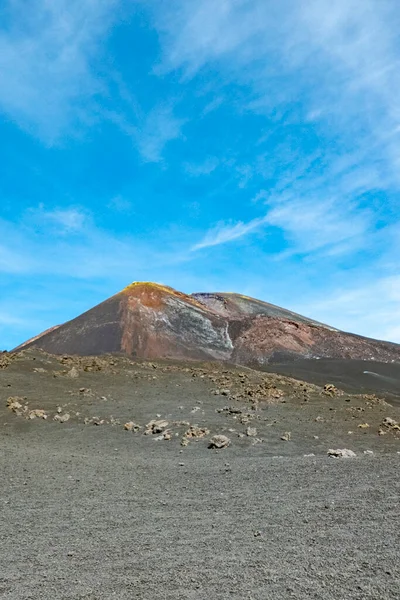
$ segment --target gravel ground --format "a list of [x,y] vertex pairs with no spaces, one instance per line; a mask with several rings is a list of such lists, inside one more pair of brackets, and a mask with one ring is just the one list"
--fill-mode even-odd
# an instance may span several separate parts
[[[35,368],[47,368],[49,373],[33,371],[29,356],[0,372],[0,504],[1,510],[0,597],[13,600],[144,599],[239,599],[398,600],[400,596],[399,492],[400,440],[394,435],[377,435],[377,426],[384,416],[398,417],[398,409],[345,396],[329,397],[310,388],[306,401],[295,386],[290,397],[289,383],[281,382],[288,402],[256,407],[251,425],[257,426],[263,441],[254,445],[252,437],[238,437],[237,431],[247,429],[232,416],[215,412],[229,400],[209,393],[215,383],[189,369],[162,373],[146,365],[134,375],[81,372],[76,381],[54,371],[56,361],[35,357]],[[211,434],[224,432],[232,438],[232,446],[220,451],[208,450],[206,438],[192,441],[186,448],[180,445],[181,433],[170,441],[155,441],[155,436],[125,431],[122,425],[86,426],[77,418],[62,424],[52,420],[28,419],[14,414],[4,406],[9,394],[26,395],[31,407],[55,411],[58,404],[80,403],[82,414],[110,414],[137,419],[141,424],[160,413],[163,419],[172,413],[210,427]],[[357,451],[356,459],[331,459],[325,454],[329,447],[347,447]],[[368,419],[372,427],[360,430],[356,423]],[[292,431],[291,442],[280,440],[284,430]],[[82,386],[94,392],[78,393]],[[350,422],[355,433],[347,434]]]

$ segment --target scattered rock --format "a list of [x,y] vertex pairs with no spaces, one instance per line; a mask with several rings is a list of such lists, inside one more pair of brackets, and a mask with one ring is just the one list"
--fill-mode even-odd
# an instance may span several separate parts
[[217,413],[221,413],[225,412],[231,415],[231,414],[235,415],[240,414],[242,414],[242,409],[241,409],[237,407],[230,406],[226,406],[222,408],[216,410]]
[[71,378],[77,378],[79,377],[79,373],[78,369],[74,366],[67,372],[67,376]]
[[54,416],[54,420],[60,422],[60,423],[64,423],[68,421],[70,418],[70,414],[68,413],[66,413],[62,415],[61,414],[57,414]]
[[313,453],[309,453],[311,454],[304,454],[303,456],[307,458],[311,457],[315,457],[315,454]]
[[24,398],[16,396],[14,397],[9,397],[6,402],[8,409],[20,416],[24,414],[27,410],[26,407],[21,403],[25,401],[25,398]]
[[387,417],[382,420],[381,426],[378,432],[379,435],[385,435],[390,432],[395,433],[399,431],[400,431],[400,423],[399,423],[392,418],[391,417]]
[[246,430],[246,435],[250,437],[255,437],[257,434],[257,429],[249,426]]
[[4,351],[0,352],[0,369],[6,369],[9,365],[11,362],[10,356]]
[[162,433],[164,429],[168,426],[169,422],[165,420],[151,420],[146,426],[145,435]]
[[134,422],[133,421],[129,421],[124,424],[124,429],[128,431],[131,431],[136,432],[140,430],[140,426]]
[[252,440],[252,444],[253,446],[263,442],[265,440],[262,438],[255,438]]
[[188,446],[189,442],[188,438],[184,437],[185,438],[182,438],[181,442],[181,446],[185,447]]
[[291,432],[286,432],[281,436],[281,440],[286,441],[290,441],[291,439]]
[[352,458],[356,457],[356,453],[351,450],[347,449],[329,449],[327,453],[329,456],[339,458]]
[[86,417],[84,420],[84,424],[87,425],[91,424],[92,425],[99,426],[105,424],[106,421],[104,419],[100,419],[100,417],[95,416],[93,417]]
[[191,425],[187,431],[185,433],[185,437],[188,438],[201,438],[206,436],[210,433],[208,429],[204,427],[199,427],[195,425]]
[[44,410],[40,409],[33,409],[28,412],[28,418],[31,419],[37,418],[41,418],[46,420],[48,417],[47,413]]
[[208,448],[213,449],[221,449],[225,448],[229,446],[231,442],[229,438],[227,436],[221,435],[216,435],[211,438],[211,439],[209,443]]
[[363,429],[367,429],[371,426],[367,423],[362,423],[358,425],[358,428]]
[[393,418],[387,417],[383,420],[382,425],[390,429],[400,430],[400,423],[396,422]]
[[371,450],[364,450],[364,455],[372,455],[375,453]]
[[325,384],[324,387],[324,392],[332,396],[338,394],[339,391],[338,390],[333,384]]

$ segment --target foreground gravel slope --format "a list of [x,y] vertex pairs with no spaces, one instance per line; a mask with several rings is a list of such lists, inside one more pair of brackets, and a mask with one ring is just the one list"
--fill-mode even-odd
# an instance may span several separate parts
[[281,599],[398,599],[400,595],[399,557],[399,455],[348,459],[244,456],[237,448],[205,454],[197,445],[185,456],[158,444],[145,446],[133,436],[100,434],[98,428],[77,427],[65,429],[50,427],[42,438],[35,431],[1,438],[1,500],[0,594],[4,599],[153,599],[224,598]]
[[[400,596],[399,503],[400,429],[382,425],[388,418],[400,423],[400,408],[368,394],[355,396],[271,374],[212,364],[133,363],[121,358],[84,359],[52,356],[30,351],[5,360],[0,372],[0,597],[6,600],[213,599],[239,599],[398,600]],[[145,433],[148,423],[155,419],[166,419],[171,436]],[[221,451],[207,449],[214,434],[228,435],[232,445]],[[350,448],[357,457],[339,460],[327,457],[328,448]],[[209,431],[204,437],[187,438],[184,434],[196,425]],[[124,430],[124,423],[132,419],[142,427],[135,432]],[[48,418],[31,417],[37,411]]]

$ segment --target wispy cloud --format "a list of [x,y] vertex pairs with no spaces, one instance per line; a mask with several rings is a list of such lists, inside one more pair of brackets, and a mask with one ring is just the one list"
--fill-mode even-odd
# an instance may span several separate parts
[[53,142],[73,122],[90,119],[84,101],[92,98],[101,89],[101,85],[91,65],[91,60],[103,41],[113,21],[113,11],[119,0],[32,0],[27,7],[25,0],[6,0],[2,10],[2,22],[0,26],[0,110],[21,126],[36,133],[47,142]]
[[117,195],[110,200],[107,206],[110,209],[122,213],[128,214],[133,212],[134,206],[133,202],[121,195]]
[[137,129],[136,138],[139,151],[146,162],[161,162],[163,150],[167,143],[181,136],[181,129],[185,121],[174,116],[172,108],[160,106],[151,111]]
[[84,211],[72,208],[70,209],[49,211],[43,213],[43,218],[49,222],[53,223],[63,231],[67,233],[72,232],[77,232],[82,230],[87,220],[87,216]]
[[298,310],[307,312],[323,322],[327,322],[346,331],[352,331],[356,329],[358,333],[363,335],[400,343],[400,328],[398,324],[400,320],[400,276],[392,276],[390,277],[380,277],[369,283],[360,281],[343,289],[319,297],[309,298],[306,304],[297,306]]
[[204,175],[208,175],[217,169],[218,165],[220,164],[220,160],[217,157],[213,156],[207,158],[203,162],[197,163],[188,163],[184,164],[186,172],[195,177],[199,177]]
[[205,235],[203,239],[192,247],[191,250],[194,251],[209,247],[221,245],[246,236],[262,226],[266,221],[266,217],[262,218],[256,218],[246,223],[242,222],[231,224],[220,223],[208,231]]
[[265,218],[265,222],[284,231],[293,252],[308,253],[329,247],[330,252],[351,252],[365,245],[365,236],[370,226],[370,219],[367,211],[358,210],[350,204],[343,203],[335,198],[328,200],[320,200],[313,198],[308,199],[300,198],[275,203]]
[[47,208],[45,204],[40,203],[38,207],[27,210],[23,222],[24,226],[35,226],[36,232],[53,235],[68,235],[81,233],[86,228],[92,229],[92,216],[89,211],[81,207],[67,207]]
[[188,261],[187,253],[181,246],[174,245],[175,241],[167,238],[164,244],[160,242],[161,232],[157,233],[157,240],[148,238],[142,240],[132,236],[112,233],[98,226],[91,215],[76,209],[47,211],[43,209],[27,211],[22,220],[17,223],[0,219],[0,272],[46,277],[61,274],[65,280],[72,279],[115,281],[121,281],[124,285],[127,278],[140,279],[140,273],[147,273],[151,264],[161,269]]
[[[174,106],[160,103],[150,110],[145,113],[127,91],[123,90],[122,96],[126,103],[126,112],[103,111],[103,115],[116,125],[124,134],[131,138],[138,150],[144,162],[157,163],[162,161],[165,148],[169,142],[182,137],[182,128],[187,120],[179,118],[174,114]],[[120,88],[124,89],[122,83]],[[134,104],[134,111],[131,110]]]
[[[239,109],[278,120],[281,134],[285,136],[285,126],[304,125],[313,140],[317,135],[321,145],[317,151],[306,151],[302,148],[296,153],[293,148],[294,140],[289,136],[287,147],[277,148],[278,156],[262,154],[262,141],[257,159],[236,167],[240,177],[239,186],[245,189],[255,176],[277,181],[268,191],[270,210],[267,222],[282,229],[288,238],[304,243],[304,250],[321,247],[324,238],[358,239],[358,246],[373,222],[381,218],[380,207],[375,204],[375,211],[358,213],[357,207],[362,206],[364,194],[383,190],[398,191],[400,155],[400,71],[399,66],[400,44],[397,33],[400,25],[400,15],[395,1],[364,0],[339,0],[332,5],[328,0],[312,0],[306,3],[289,0],[284,3],[269,3],[262,0],[226,0],[217,5],[211,0],[200,0],[195,7],[181,0],[171,0],[167,7],[156,2],[155,22],[160,32],[163,50],[163,61],[160,68],[162,72],[179,71],[186,81],[195,80],[200,84],[204,70],[210,67],[220,75],[219,88],[238,85],[247,91]],[[351,251],[353,244],[341,245]],[[313,218],[318,222],[310,226]],[[306,227],[300,236],[301,226]]]

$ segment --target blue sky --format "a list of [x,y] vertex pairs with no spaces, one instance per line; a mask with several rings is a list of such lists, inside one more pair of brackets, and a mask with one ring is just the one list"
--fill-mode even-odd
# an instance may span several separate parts
[[129,0],[3,0],[0,4],[0,347],[9,348],[50,326],[68,320],[136,280],[154,280],[186,291],[236,291],[272,302],[356,333],[400,342],[400,234],[399,213],[400,169],[400,16],[397,0],[280,0]]

